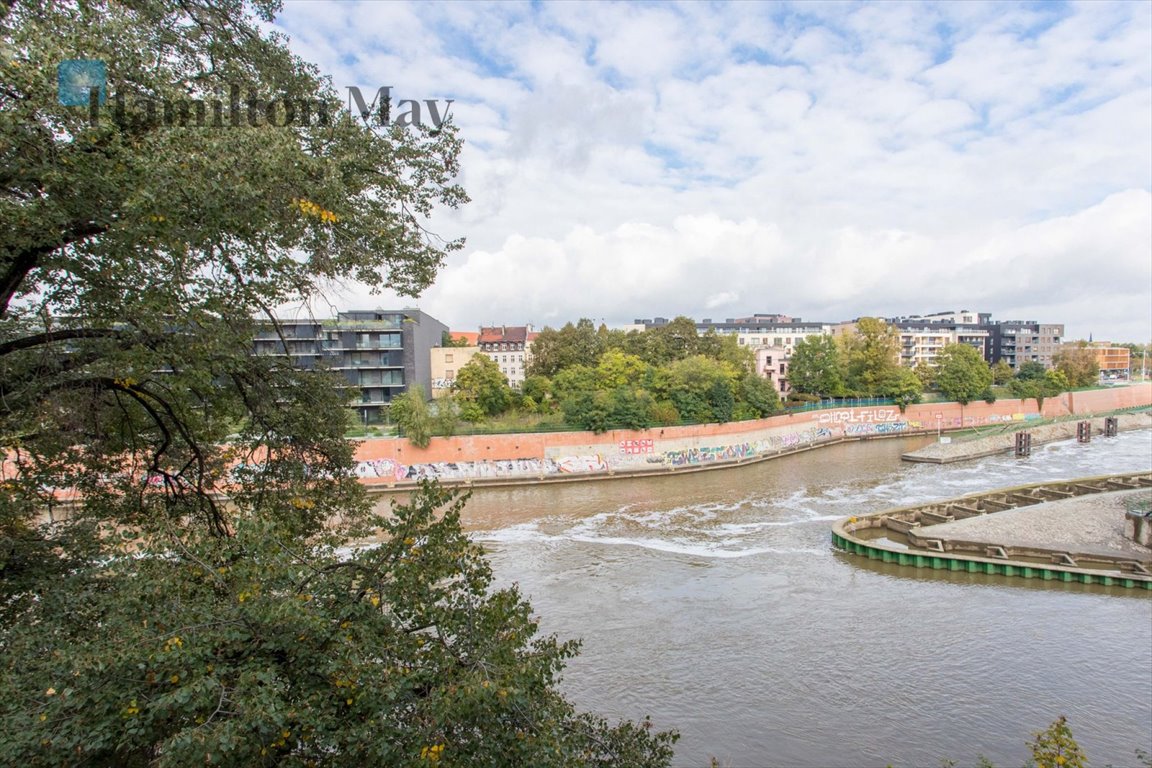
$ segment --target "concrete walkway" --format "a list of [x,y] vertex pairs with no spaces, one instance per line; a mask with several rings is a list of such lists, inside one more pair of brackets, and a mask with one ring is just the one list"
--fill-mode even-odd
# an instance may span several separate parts
[[[986,437],[967,440],[956,438],[951,443],[934,443],[915,451],[903,454],[902,458],[907,461],[933,463],[949,463],[1009,452],[1014,449],[1016,433],[1022,430],[1014,430]],[[1045,443],[1075,438],[1078,421],[1089,420],[1093,426],[1093,439],[1103,439],[1104,416],[1090,419],[1076,419],[1025,430],[1032,435],[1032,445],[1036,446]],[[1123,431],[1152,428],[1152,412],[1118,414],[1118,428]]]
[[1124,537],[1125,500],[1152,497],[1152,489],[1139,490],[1093,494],[1052,502],[1006,510],[992,514],[921,528],[919,532],[947,542],[959,540],[1011,547],[1033,547],[1068,552],[1079,555],[1101,555],[1130,558],[1152,566],[1152,550]]

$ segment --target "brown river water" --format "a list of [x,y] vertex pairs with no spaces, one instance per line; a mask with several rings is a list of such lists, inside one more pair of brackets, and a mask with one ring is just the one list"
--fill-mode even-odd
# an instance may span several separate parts
[[652,716],[657,726],[681,731],[674,766],[707,766],[711,757],[731,768],[770,766],[939,766],[943,757],[971,766],[981,753],[1004,768],[1024,763],[1028,738],[1063,713],[1094,766],[1138,765],[1135,749],[1152,750],[1152,594],[1143,591],[911,569],[873,562],[832,549],[829,528],[835,518],[1005,486],[1152,468],[1152,431],[1138,431],[1082,445],[1068,441],[1039,447],[1027,460],[1004,455],[943,466],[901,463],[900,454],[924,445],[924,438],[845,444],[741,468],[668,477],[480,490],[467,505],[464,524],[488,550],[500,584],[517,583],[531,601],[545,631],[583,640],[582,654],[570,663],[562,686],[576,705],[614,718]]

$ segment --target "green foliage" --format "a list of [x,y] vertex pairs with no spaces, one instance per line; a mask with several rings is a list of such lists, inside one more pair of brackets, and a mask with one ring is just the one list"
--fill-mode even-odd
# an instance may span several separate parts
[[1043,364],[1035,361],[1028,361],[1021,364],[1015,375],[1015,379],[1023,381],[1031,381],[1043,378],[1047,370]]
[[822,395],[828,397],[842,397],[845,393],[845,368],[844,359],[840,348],[831,336],[824,335],[806,336],[797,342],[789,362],[788,381],[793,392],[799,394]]
[[469,343],[467,339],[463,337],[453,337],[450,331],[442,331],[440,347],[460,348],[468,347]]
[[651,367],[638,356],[629,354],[617,349],[610,349],[602,354],[596,367],[597,385],[599,389],[612,390],[626,386],[635,386],[642,383],[647,378]]
[[994,385],[1003,385],[1009,382],[1014,377],[1014,372],[1011,366],[1005,360],[1000,360],[991,367]]
[[416,385],[409,390],[394,397],[389,406],[389,418],[400,430],[402,435],[418,448],[424,448],[429,445],[434,430],[434,419],[429,412],[423,389],[420,385]]
[[488,356],[481,353],[473,356],[471,360],[458,370],[453,387],[458,396],[464,401],[474,403],[484,416],[494,416],[504,413],[512,406],[513,393],[497,363]]
[[1098,383],[1100,370],[1096,354],[1092,349],[1085,346],[1063,348],[1053,356],[1053,362],[1056,370],[1063,374],[1068,381],[1071,388],[1089,387]]
[[745,412],[750,414],[747,418],[763,418],[781,411],[781,405],[779,395],[769,380],[754,373],[748,373],[741,379],[740,388],[740,405],[745,408]]
[[694,422],[730,421],[734,404],[733,391],[740,374],[728,364],[697,355],[673,362],[663,369],[664,376],[656,385],[658,399],[669,399],[683,419]]
[[416,765],[432,751],[447,765],[575,765],[664,766],[677,735],[630,723],[613,726],[575,711],[554,689],[565,661],[576,653],[578,644],[540,635],[530,607],[515,588],[496,589],[483,551],[459,529],[462,498],[426,483],[410,502],[363,521],[381,531],[381,545],[341,554],[329,543],[304,539],[266,517],[237,517],[233,536],[224,538],[158,527],[130,540],[116,537],[115,556],[102,564],[65,574],[37,600],[25,602],[5,627],[4,675],[0,676],[0,752],[8,763],[41,766],[90,764],[128,766],[249,765]]
[[[373,130],[356,119],[339,119],[344,99],[268,31],[277,2],[139,0],[131,2],[6,3],[0,15],[6,54],[0,61],[0,145],[5,183],[0,191],[0,447],[18,466],[0,487],[0,749],[6,764],[138,766],[233,765],[420,765],[432,755],[454,765],[667,765],[674,736],[576,714],[555,688],[558,672],[576,646],[537,636],[527,603],[513,590],[495,590],[480,551],[458,530],[458,502],[431,486],[391,516],[373,516],[353,471],[352,445],[345,439],[345,397],[330,374],[295,370],[285,355],[250,355],[258,324],[270,307],[312,299],[332,281],[352,279],[412,296],[429,286],[446,254],[462,244],[429,235],[428,213],[467,201],[455,182],[461,141],[450,122],[434,133],[415,126]],[[253,99],[283,98],[325,106],[334,117],[328,124],[191,129],[168,126],[142,108],[120,123],[107,108],[92,126],[86,109],[60,106],[56,98],[56,65],[69,57],[103,60],[111,94],[214,100],[235,85]],[[67,518],[46,526],[40,517],[55,488],[77,491]],[[383,529],[380,547],[347,552],[346,545],[377,527]]]
[[922,390],[934,389],[936,386],[936,368],[921,359],[913,369],[914,373],[920,381]]
[[678,423],[681,419],[680,415],[675,406],[670,400],[659,400],[654,402],[649,409],[649,420],[651,424],[664,426]]
[[842,347],[846,369],[846,382],[848,390],[864,396],[883,395],[884,384],[892,380],[899,365],[899,335],[896,328],[877,318],[866,317],[858,320],[854,332],[842,337]]
[[891,378],[884,384],[883,391],[884,395],[893,399],[902,411],[909,405],[920,403],[923,397],[923,385],[921,380],[911,368],[899,367],[892,374]]
[[546,328],[539,332],[531,347],[531,358],[527,370],[528,375],[539,375],[552,378],[563,369],[576,365],[594,367],[605,348],[607,342],[606,335],[599,334],[592,321],[583,317],[575,325],[568,323],[558,331],[551,328]]
[[574,392],[561,400],[561,408],[566,422],[579,428],[599,433],[604,432],[612,427],[612,404],[610,394],[593,389],[588,389]]
[[552,392],[552,383],[547,377],[538,376],[527,376],[522,385],[522,392],[525,398],[531,398],[537,405],[537,409],[542,409],[547,402],[551,400]]
[[979,351],[967,344],[956,343],[946,345],[937,357],[936,385],[941,394],[948,399],[965,405],[987,392],[993,382],[993,373]]
[[1032,765],[1036,768],[1086,768],[1087,759],[1075,740],[1064,716],[1061,716],[1046,729],[1035,734],[1033,741],[1028,743],[1032,758]]
[[1053,370],[1045,370],[1043,375],[1037,378],[1015,378],[1009,384],[1009,388],[1013,395],[1021,399],[1035,399],[1040,410],[1043,406],[1044,400],[1050,397],[1056,396],[1069,389],[1069,384],[1063,373]]

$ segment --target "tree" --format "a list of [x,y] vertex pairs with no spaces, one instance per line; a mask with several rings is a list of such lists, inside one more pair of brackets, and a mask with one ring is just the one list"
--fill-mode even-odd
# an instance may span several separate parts
[[501,372],[497,363],[485,354],[475,354],[471,360],[459,369],[453,387],[462,399],[475,404],[485,416],[495,416],[507,411],[512,402],[512,392],[503,373]]
[[1014,374],[1012,367],[1005,360],[1000,360],[994,364],[991,368],[993,376],[993,382],[997,385],[1003,385],[1010,381]]
[[[42,623],[6,626],[3,691],[6,695],[0,730],[0,751],[8,762],[48,766],[81,764],[182,766],[205,763],[228,765],[566,765],[666,766],[675,736],[628,723],[613,727],[592,716],[577,714],[555,689],[557,678],[578,644],[538,634],[530,606],[514,587],[497,589],[481,548],[460,529],[459,514],[465,499],[426,483],[410,502],[364,520],[380,531],[380,544],[340,555],[329,543],[298,539],[268,518],[238,520],[233,537],[180,533],[181,548],[172,552],[165,534],[118,542],[119,556],[98,571],[67,574],[57,589],[44,592],[37,614]],[[43,652],[46,637],[54,637],[51,654]],[[140,547],[153,555],[128,557]]]
[[1036,399],[1037,407],[1042,410],[1044,401],[1049,397],[1057,396],[1069,388],[1067,378],[1060,371],[1047,370],[1041,378],[1017,378],[1010,381],[1009,388],[1016,397],[1022,399]]
[[904,367],[900,367],[895,371],[890,379],[884,384],[883,391],[884,395],[893,399],[903,413],[908,405],[920,403],[923,396],[923,385],[919,376],[911,369]]
[[[0,110],[0,436],[7,463],[0,499],[0,747],[6,762],[35,765],[417,764],[422,755],[459,755],[459,764],[667,763],[669,739],[628,723],[618,728],[575,715],[553,687],[560,664],[575,648],[537,637],[526,606],[514,592],[491,590],[487,568],[448,514],[436,524],[435,511],[457,504],[432,488],[394,517],[373,515],[353,470],[352,444],[344,438],[346,394],[327,373],[295,370],[286,355],[251,356],[254,333],[279,334],[268,308],[315,298],[332,281],[352,279],[412,296],[429,286],[446,254],[461,245],[429,234],[427,217],[436,206],[456,207],[467,199],[454,180],[461,141],[450,121],[435,132],[417,126],[374,126],[338,116],[343,102],[327,82],[266,31],[276,3],[256,0],[257,19],[238,0],[140,0],[132,3],[62,2],[3,4]],[[125,96],[127,109],[72,107],[57,99],[57,64],[66,57],[104,62],[108,94]],[[249,104],[276,102],[239,126],[190,128],[170,124],[193,99],[227,102],[234,86]],[[385,531],[381,547],[350,552],[344,547],[377,525]],[[68,514],[47,526],[40,515],[59,503],[57,488],[73,494]],[[290,105],[331,119],[287,125]]]
[[590,319],[582,318],[575,325],[568,323],[558,331],[551,328],[546,328],[539,332],[531,347],[531,360],[526,371],[530,375],[540,375],[552,378],[560,371],[574,365],[595,366],[607,343],[607,334],[601,336]]
[[537,410],[544,414],[549,408],[554,407],[555,402],[552,397],[552,383],[548,378],[541,376],[527,376],[522,386],[522,391],[526,400],[530,399],[536,403]]
[[407,439],[416,447],[425,448],[430,444],[434,421],[428,410],[426,399],[422,386],[416,385],[409,390],[394,397],[389,406],[389,417]]
[[464,336],[454,337],[450,331],[442,331],[440,347],[445,347],[460,348],[470,346],[468,341]]
[[662,369],[656,394],[658,398],[670,400],[683,420],[699,423],[731,420],[734,401],[732,393],[740,374],[727,364],[697,355],[673,362]]
[[1054,367],[1068,379],[1071,388],[1089,387],[1098,383],[1100,372],[1099,364],[1094,350],[1085,346],[1066,347],[1057,352],[1053,357]]
[[625,386],[636,386],[643,383],[651,367],[639,357],[612,348],[602,354],[596,367],[599,388],[610,390]]
[[1087,758],[1075,740],[1064,716],[1061,716],[1046,729],[1035,734],[1032,742],[1028,744],[1033,763],[1036,768],[1084,768],[1088,763]]
[[1031,381],[1043,378],[1047,370],[1043,364],[1036,361],[1028,361],[1021,364],[1015,375],[1015,379],[1023,381]]
[[946,345],[937,356],[936,388],[948,399],[966,405],[973,400],[982,397],[994,381],[992,371],[978,350],[968,344],[956,343]]
[[780,411],[781,407],[779,395],[769,380],[754,373],[746,373],[741,381],[739,402],[747,407],[751,418],[761,418],[769,416]]
[[834,397],[843,396],[845,392],[843,356],[833,337],[826,335],[806,336],[797,342],[789,360],[788,381],[793,391],[798,393]]
[[899,335],[896,328],[877,318],[867,317],[858,320],[854,332],[842,337],[846,368],[846,382],[849,390],[868,396],[881,394],[884,382],[891,380],[899,366]]

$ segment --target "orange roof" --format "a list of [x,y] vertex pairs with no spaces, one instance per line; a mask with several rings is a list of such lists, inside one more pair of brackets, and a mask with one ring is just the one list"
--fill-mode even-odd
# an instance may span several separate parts
[[476,346],[478,343],[479,332],[470,332],[450,331],[450,337],[454,340],[463,340],[467,342],[469,346]]

